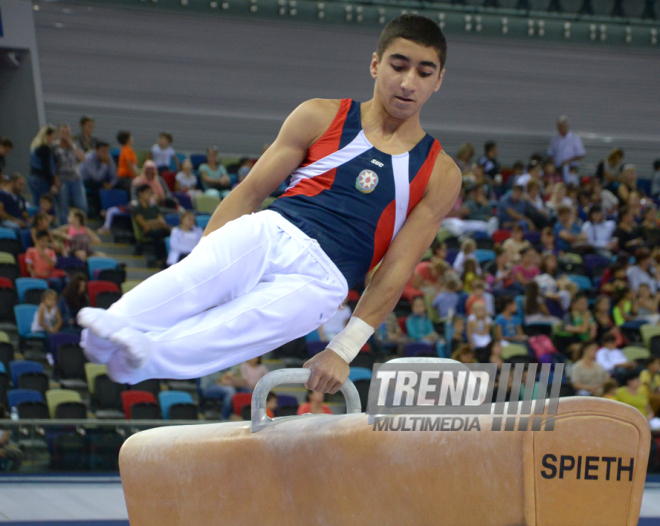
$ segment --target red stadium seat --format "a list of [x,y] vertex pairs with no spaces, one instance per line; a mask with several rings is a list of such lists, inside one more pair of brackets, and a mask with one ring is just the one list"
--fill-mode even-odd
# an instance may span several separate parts
[[17,259],[18,261],[19,267],[21,274],[22,277],[30,277],[30,276],[27,269],[27,265],[25,259],[26,256],[25,253],[21,253],[23,254],[19,254]]
[[103,292],[113,292],[120,293],[118,286],[114,282],[99,280],[93,281],[88,281],[87,285],[90,298],[90,302],[92,307],[96,307],[96,297],[98,293]]
[[148,402],[152,403],[157,404],[155,396],[151,393],[144,391],[134,390],[129,391],[125,391],[121,393],[122,403],[124,412],[127,419],[130,419],[131,409],[132,405],[139,403]]
[[232,401],[235,415],[241,416],[241,412],[242,408],[246,405],[251,404],[252,397],[252,393],[237,393],[233,396]]

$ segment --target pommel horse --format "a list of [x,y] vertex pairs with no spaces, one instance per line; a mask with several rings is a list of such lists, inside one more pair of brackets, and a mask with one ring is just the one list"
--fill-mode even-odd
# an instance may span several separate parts
[[266,395],[277,384],[306,382],[310,370],[283,369],[267,374],[258,384],[252,399],[252,421],[156,428],[132,435],[121,448],[119,464],[131,526],[231,525],[236,526],[384,526],[389,525],[504,526],[636,526],[639,518],[651,437],[649,425],[639,410],[617,402],[593,397],[560,398],[553,431],[491,431],[492,415],[479,415],[479,430],[395,432],[375,429],[361,409],[358,393],[350,380],[341,388],[347,400],[347,415],[307,415],[270,419],[265,412]]

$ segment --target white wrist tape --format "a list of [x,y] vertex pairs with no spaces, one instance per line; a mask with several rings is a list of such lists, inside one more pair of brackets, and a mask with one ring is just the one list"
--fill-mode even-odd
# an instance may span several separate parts
[[332,339],[329,343],[327,347],[332,350],[344,359],[348,364],[352,361],[374,332],[375,329],[359,318],[352,316],[344,330]]

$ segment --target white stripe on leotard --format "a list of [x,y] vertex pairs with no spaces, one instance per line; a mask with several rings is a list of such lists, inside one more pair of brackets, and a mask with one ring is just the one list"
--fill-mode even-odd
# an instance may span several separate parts
[[403,225],[406,219],[408,210],[410,185],[409,180],[409,154],[405,154],[392,156],[392,167],[394,176],[396,207],[394,229],[392,239],[394,238]]

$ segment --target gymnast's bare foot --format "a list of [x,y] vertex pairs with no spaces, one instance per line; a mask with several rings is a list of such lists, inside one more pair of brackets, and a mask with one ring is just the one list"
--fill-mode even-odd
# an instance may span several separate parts
[[108,339],[119,331],[128,326],[128,322],[124,319],[111,313],[106,310],[97,308],[85,307],[78,312],[77,319],[78,323],[83,327],[90,329],[94,333],[102,338]]
[[96,334],[87,328],[82,331],[80,344],[83,350],[85,355],[90,362],[98,364],[106,364],[117,351],[119,347],[115,343],[96,335]]
[[143,367],[149,358],[151,351],[150,341],[145,334],[130,327],[125,327],[112,335],[109,339],[120,347],[119,353],[123,353],[127,365],[133,369],[139,369]]

